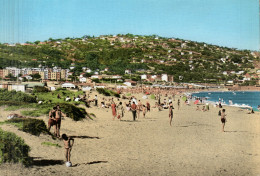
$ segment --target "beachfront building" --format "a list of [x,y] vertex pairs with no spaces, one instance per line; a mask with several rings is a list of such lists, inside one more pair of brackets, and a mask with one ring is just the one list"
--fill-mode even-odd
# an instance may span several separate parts
[[74,84],[70,83],[65,83],[60,86],[63,88],[76,88],[76,86]]

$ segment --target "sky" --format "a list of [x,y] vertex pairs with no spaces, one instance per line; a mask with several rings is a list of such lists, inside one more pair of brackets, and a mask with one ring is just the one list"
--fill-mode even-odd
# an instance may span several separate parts
[[240,49],[246,49],[259,51],[260,47],[259,36],[259,0],[0,0],[0,43],[23,43],[27,41],[33,42],[38,40],[43,41],[52,38],[81,37],[87,34],[91,36],[125,34],[129,33],[137,35],[157,35],[162,37],[177,38],[194,41]]

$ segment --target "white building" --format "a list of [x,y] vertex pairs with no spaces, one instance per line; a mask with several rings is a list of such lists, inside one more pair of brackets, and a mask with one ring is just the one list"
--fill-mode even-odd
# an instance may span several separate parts
[[82,89],[82,91],[88,91],[92,90],[92,87],[88,86],[83,86]]
[[131,70],[125,70],[125,74],[131,74]]
[[93,71],[91,69],[87,68],[86,71],[87,73],[91,73]]
[[11,89],[17,91],[25,92],[25,85],[12,85]]
[[87,78],[85,77],[80,77],[79,80],[81,83],[86,83],[87,82]]
[[60,86],[63,88],[76,88],[76,86],[74,84],[70,83],[65,83]]
[[144,80],[148,79],[147,78],[147,76],[148,75],[145,74],[141,75],[141,79]]
[[92,74],[91,79],[99,79],[99,75],[93,75]]
[[166,74],[162,74],[161,76],[161,80],[167,82],[168,82],[168,75]]

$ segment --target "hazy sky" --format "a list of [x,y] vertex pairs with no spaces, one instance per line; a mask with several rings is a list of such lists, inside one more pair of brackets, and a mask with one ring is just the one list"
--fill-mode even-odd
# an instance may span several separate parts
[[241,49],[259,50],[259,0],[0,0],[0,43],[12,43],[41,40],[42,41],[52,38],[79,37],[86,35],[96,36],[110,34],[125,34],[130,33],[138,35],[152,35],[154,34],[165,37],[172,37],[202,42]]

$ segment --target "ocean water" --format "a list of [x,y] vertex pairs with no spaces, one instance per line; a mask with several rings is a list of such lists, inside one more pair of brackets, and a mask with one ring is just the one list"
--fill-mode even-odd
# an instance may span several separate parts
[[233,104],[238,106],[247,105],[253,107],[253,108],[256,112],[257,110],[258,105],[260,105],[260,91],[229,91],[225,92],[204,92],[194,93],[191,95],[198,97],[207,97],[208,99],[208,101],[214,102],[218,102],[220,97],[221,101],[223,98],[223,103],[230,105],[229,100],[231,100]]

